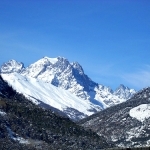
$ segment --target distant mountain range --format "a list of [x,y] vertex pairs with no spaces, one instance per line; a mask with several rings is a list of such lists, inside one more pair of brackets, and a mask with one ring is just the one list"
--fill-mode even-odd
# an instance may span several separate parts
[[71,63],[66,59],[62,57],[53,58],[43,57],[43,58],[25,68],[23,63],[19,62],[15,60],[11,60],[6,63],[2,65],[0,70],[2,78],[10,84],[17,92],[21,93],[34,103],[43,107],[50,108],[64,115],[66,115],[73,120],[78,120],[84,118],[109,107],[124,102],[132,97],[136,92],[134,89],[130,89],[121,84],[114,92],[111,88],[101,85],[91,80],[84,72],[83,68],[79,63],[75,62]]
[[121,85],[114,91],[108,87],[96,83],[89,78],[84,72],[81,66],[77,63],[70,63],[67,59],[59,57],[57,58],[51,58],[45,57],[25,68],[23,63],[12,60],[2,65],[0,77],[0,149],[21,149],[32,150],[36,149],[40,150],[45,149],[56,150],[54,149],[71,150],[75,150],[79,149],[84,150],[90,149],[95,150],[111,148],[118,149],[137,147],[148,147],[144,150],[149,149],[150,143],[150,88],[145,88],[138,92],[123,85]]

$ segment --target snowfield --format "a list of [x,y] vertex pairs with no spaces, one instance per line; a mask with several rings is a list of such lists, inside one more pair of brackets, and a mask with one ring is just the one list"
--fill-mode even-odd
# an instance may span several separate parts
[[131,117],[135,118],[140,121],[143,122],[144,120],[149,118],[150,116],[150,104],[142,104],[138,106],[131,109],[129,113]]
[[34,103],[36,104],[40,104],[40,101],[53,107],[58,109],[62,111],[66,109],[67,108],[73,108],[83,113],[88,116],[93,114],[94,113],[89,110],[96,108],[90,101],[84,100],[80,98],[68,91],[54,86],[52,84],[45,82],[44,82],[41,80],[30,77],[26,77],[21,75],[17,73],[13,73],[9,74],[2,74],[3,79],[7,81],[16,91],[23,94]]

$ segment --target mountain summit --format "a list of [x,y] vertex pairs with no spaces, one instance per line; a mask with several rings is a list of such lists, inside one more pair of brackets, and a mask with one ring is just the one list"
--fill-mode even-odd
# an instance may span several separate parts
[[24,64],[20,62],[18,62],[15,60],[12,60],[8,61],[9,62],[3,64],[1,68],[1,73],[7,73],[18,72],[18,73],[22,71],[24,67]]
[[23,94],[32,101],[37,104],[46,105],[53,107],[59,110],[68,115],[71,119],[76,120],[80,119],[88,115],[90,115],[96,112],[106,108],[120,103],[125,101],[131,97],[135,92],[135,90],[126,87],[122,85],[115,91],[114,91],[108,87],[99,84],[91,80],[84,72],[83,68],[79,63],[75,62],[70,63],[67,59],[63,57],[51,58],[47,57],[43,57],[43,58],[25,68],[23,64],[14,60],[7,63],[3,64],[1,68],[1,72],[3,79],[7,81],[11,86],[19,92]]
[[114,94],[120,98],[123,99],[128,99],[132,97],[132,96],[135,92],[135,90],[133,89],[128,89],[130,88],[126,87],[122,84],[119,84],[121,85],[115,90]]

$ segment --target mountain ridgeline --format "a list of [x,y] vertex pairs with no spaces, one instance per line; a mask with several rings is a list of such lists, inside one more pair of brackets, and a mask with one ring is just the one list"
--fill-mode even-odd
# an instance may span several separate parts
[[83,150],[92,149],[100,149],[105,148],[112,147],[112,145],[107,143],[106,140],[90,130],[86,130],[68,119],[69,118],[62,117],[50,110],[43,109],[26,99],[23,95],[18,93],[9,86],[0,76],[0,149],[3,150],[9,149],[14,150],[12,149],[23,150],[44,150],[42,149],[50,150],[54,150],[58,149],[65,150],[75,150],[79,149]]
[[112,148],[113,149],[134,148],[146,146],[145,150],[149,149],[150,143],[150,87],[146,88],[136,93],[134,89],[130,89],[121,84],[115,91],[108,87],[99,84],[91,80],[88,76],[84,74],[83,68],[76,62],[71,63],[66,59],[61,57],[53,58],[45,57],[26,67],[21,63],[14,60],[11,60],[1,66],[0,83],[0,149],[16,149],[43,150],[41,149],[54,150],[58,149],[65,150],[95,150]]
[[58,110],[66,115],[73,120],[79,120],[111,106],[121,103],[132,97],[135,93],[135,90],[121,85],[114,91],[108,87],[99,84],[93,81],[85,74],[83,69],[79,63],[75,62],[71,63],[66,59],[62,57],[53,58],[43,57],[43,58],[25,68],[23,63],[15,61],[16,60],[11,60],[1,66],[0,72],[1,72],[3,79],[7,81],[17,92],[22,93],[26,97],[36,104],[44,106],[44,105],[52,107]]

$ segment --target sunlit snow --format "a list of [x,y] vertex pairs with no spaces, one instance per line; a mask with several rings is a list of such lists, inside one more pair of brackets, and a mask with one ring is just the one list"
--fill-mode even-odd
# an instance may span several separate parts
[[[79,111],[85,113],[83,114],[90,115],[94,113],[90,111],[87,111],[91,109],[94,108],[95,108],[93,104],[80,98],[66,90],[56,87],[49,83],[45,82],[41,80],[30,77],[26,77],[21,75],[17,73],[13,73],[11,74],[2,74],[3,79],[7,81],[17,92],[22,93],[28,98],[32,101],[37,104],[41,101],[53,107],[63,111],[64,109],[69,108],[73,108]],[[37,100],[33,99],[36,98]],[[33,97],[35,98],[32,98]],[[40,101],[37,101],[38,100]]]
[[[111,90],[111,88],[101,85],[99,85],[86,76],[82,67],[78,62],[71,63],[66,59],[62,57],[52,58],[47,57],[43,57],[43,58],[30,65],[26,68],[24,68],[23,64],[16,61],[14,63],[11,61],[4,64],[1,68],[2,77],[16,90],[24,95],[36,104],[40,104],[42,102],[60,110],[65,112],[69,116],[81,114],[80,118],[85,117],[85,115],[90,115],[96,112],[106,108],[123,102],[130,98],[135,92],[135,90],[132,91],[128,88],[122,85],[115,91]],[[73,108],[71,112],[70,108]],[[73,109],[75,111],[72,113]]]
[[55,58],[43,57],[49,60],[52,64],[55,64],[58,60],[58,58]]
[[142,122],[146,119],[150,117],[150,104],[142,104],[138,106],[131,109],[129,113],[131,117],[135,118],[140,121]]

